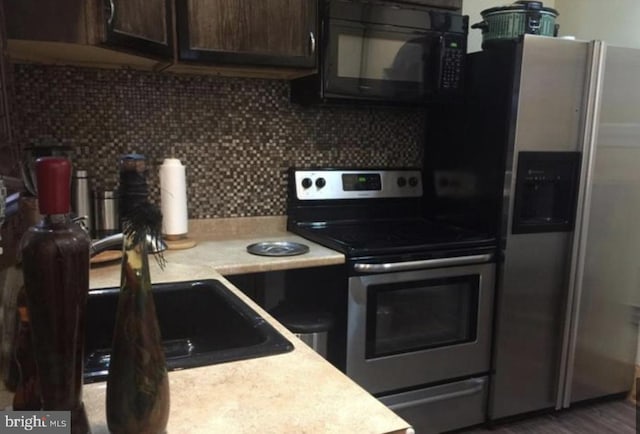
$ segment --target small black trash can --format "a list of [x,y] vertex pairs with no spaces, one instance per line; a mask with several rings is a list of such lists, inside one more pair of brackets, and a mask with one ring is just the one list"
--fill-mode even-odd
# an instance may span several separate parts
[[320,355],[325,358],[327,357],[327,349],[328,333],[334,325],[334,318],[330,313],[305,307],[298,306],[282,303],[271,310],[271,314],[288,329]]

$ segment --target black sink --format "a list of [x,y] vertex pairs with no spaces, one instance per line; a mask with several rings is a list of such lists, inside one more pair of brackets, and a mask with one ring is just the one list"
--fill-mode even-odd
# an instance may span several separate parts
[[[258,314],[218,281],[208,280],[160,284],[153,285],[153,292],[166,358],[168,371],[278,354],[291,351],[294,346]],[[87,304],[84,379],[86,383],[106,380],[109,362],[109,355],[114,326],[119,287],[90,291]]]

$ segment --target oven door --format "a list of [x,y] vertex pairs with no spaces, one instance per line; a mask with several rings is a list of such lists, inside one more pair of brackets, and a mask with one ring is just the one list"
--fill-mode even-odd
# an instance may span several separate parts
[[[472,256],[388,264],[355,264],[356,269],[387,272],[349,277],[347,364],[347,374],[371,393],[379,393],[488,372],[490,368],[490,344],[495,272],[495,264],[486,262],[492,255],[476,255]],[[421,270],[389,272],[394,269],[411,269],[418,266]]]

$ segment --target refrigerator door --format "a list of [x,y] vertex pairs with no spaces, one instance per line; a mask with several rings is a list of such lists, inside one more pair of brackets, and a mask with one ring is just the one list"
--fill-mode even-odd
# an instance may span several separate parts
[[[518,101],[512,152],[507,152],[504,212],[508,216],[505,222],[504,256],[498,288],[498,297],[494,359],[495,374],[492,380],[489,417],[495,419],[555,407],[559,381],[562,346],[562,336],[567,298],[571,249],[573,236],[572,228],[554,229],[532,233],[514,233],[513,227],[516,186],[521,152],[575,153],[581,151],[590,48],[589,43],[526,35],[524,39],[521,64],[520,84],[517,90]],[[509,176],[509,167],[513,167],[513,176]]]
[[633,306],[638,304],[640,296],[640,178],[640,80],[640,50],[612,47],[605,47],[603,43],[595,43],[601,46],[602,71],[599,81],[599,119],[596,111],[590,162],[587,175],[582,228],[577,238],[578,254],[572,308],[563,406],[568,407],[572,402],[630,391],[633,381],[638,329],[633,320]]

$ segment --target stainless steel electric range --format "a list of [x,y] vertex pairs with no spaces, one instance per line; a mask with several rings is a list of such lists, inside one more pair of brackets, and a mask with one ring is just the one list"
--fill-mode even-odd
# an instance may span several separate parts
[[347,263],[346,374],[410,422],[421,432],[438,432],[484,422],[490,355],[495,270],[494,253],[496,249],[495,239],[488,235],[428,220],[422,217],[422,178],[419,170],[329,169],[291,169],[289,174],[288,229],[296,234],[345,254]]

